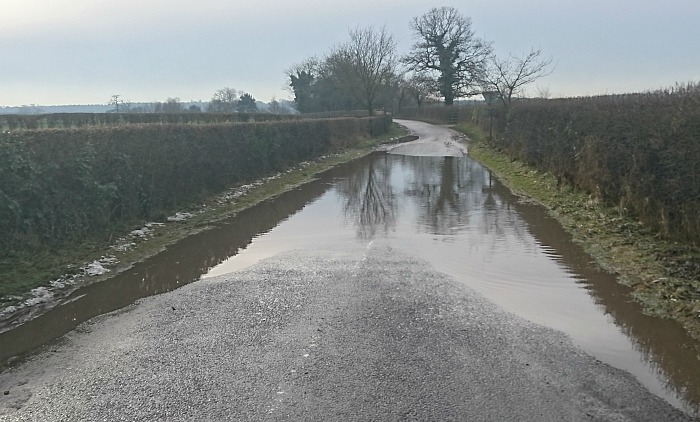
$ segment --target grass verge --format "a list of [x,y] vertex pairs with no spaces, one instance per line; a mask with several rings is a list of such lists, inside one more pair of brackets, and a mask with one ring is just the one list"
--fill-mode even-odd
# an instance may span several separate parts
[[543,205],[604,269],[617,275],[620,282],[632,288],[635,299],[641,303],[646,314],[673,319],[681,323],[693,338],[700,341],[700,250],[697,246],[679,243],[663,238],[630,216],[619,212],[617,208],[600,202],[585,193],[577,191],[567,186],[559,187],[555,178],[547,173],[542,173],[491,148],[486,141],[487,137],[479,128],[463,123],[455,128],[470,137],[469,155],[492,170],[514,193],[529,197]]
[[[245,209],[265,200],[278,196],[284,192],[314,180],[318,174],[336,165],[356,159],[369,153],[379,144],[397,139],[406,133],[395,123],[388,133],[376,138],[363,140],[354,148],[326,155],[315,160],[297,165],[287,171],[250,184],[243,191],[240,186],[234,186],[229,193],[238,193],[234,195],[221,194],[213,196],[197,207],[179,211],[191,214],[190,218],[174,223],[160,222],[146,239],[130,237],[129,232],[140,227],[114,227],[111,234],[63,246],[59,249],[29,253],[18,252],[0,261],[0,317],[3,310],[23,303],[36,296],[31,290],[42,287],[49,288],[56,287],[56,281],[70,278],[77,286],[100,281],[108,278],[161,251],[169,245],[208,228],[214,223],[228,218]],[[87,277],[84,273],[85,264],[99,260],[105,257],[113,257],[117,261],[107,274]],[[132,244],[124,250],[114,250],[116,239],[126,239]]]

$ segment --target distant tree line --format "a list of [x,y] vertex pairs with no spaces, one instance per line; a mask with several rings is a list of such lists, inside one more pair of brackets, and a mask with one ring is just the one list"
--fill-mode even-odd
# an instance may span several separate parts
[[0,131],[47,129],[64,129],[68,128],[129,125],[168,124],[203,125],[211,124],[284,121],[299,120],[306,116],[296,114],[250,113],[220,113],[192,112],[157,113],[153,112],[87,113],[67,112],[69,113],[51,113],[36,115],[6,114],[0,116]]
[[298,111],[304,113],[343,110],[365,110],[370,114],[379,108],[399,111],[406,106],[422,106],[427,103],[441,102],[449,107],[458,99],[490,92],[508,108],[512,98],[521,95],[525,86],[550,73],[552,59],[543,57],[541,50],[535,48],[522,56],[497,57],[493,52],[492,43],[476,37],[470,18],[451,7],[439,7],[413,19],[410,23],[415,42],[409,52],[402,56],[397,53],[395,40],[385,27],[359,27],[349,32],[349,40],[334,47],[323,57],[312,57],[292,66],[285,72]]
[[288,114],[296,112],[292,107],[281,103],[274,98],[267,105],[258,101],[250,94],[244,91],[238,91],[229,87],[216,90],[209,102],[184,102],[178,97],[168,97],[165,102],[155,102],[134,104],[127,100],[123,100],[119,94],[112,95],[108,103],[110,107],[108,113],[160,113],[164,114],[183,113],[199,113],[203,112],[216,113],[254,113],[263,112],[277,114]]
[[[427,104],[441,103],[450,106],[460,99],[484,95],[501,104],[510,116],[512,99],[523,96],[526,86],[551,73],[553,60],[543,55],[542,50],[533,48],[521,55],[511,53],[504,57],[494,55],[492,42],[477,37],[470,18],[453,7],[434,7],[424,14],[413,18],[409,24],[415,41],[407,54],[398,54],[396,41],[385,27],[357,27],[349,31],[349,40],[332,47],[324,56],[313,56],[291,66],[285,72],[288,87],[294,96],[293,107],[274,99],[267,104],[257,101],[250,93],[227,87],[216,90],[210,101],[196,104],[183,102],[177,97],[168,98],[165,102],[134,104],[114,94],[108,102],[111,113],[181,113],[185,112],[242,113],[266,112],[280,114],[299,112],[310,113],[362,110],[371,115],[376,110],[399,112],[405,107],[421,107]],[[26,106],[22,111],[27,114],[37,114],[39,110],[37,106]]]

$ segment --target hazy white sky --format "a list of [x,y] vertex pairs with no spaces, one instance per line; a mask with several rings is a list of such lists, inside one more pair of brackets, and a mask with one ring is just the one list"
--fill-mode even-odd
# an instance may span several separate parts
[[409,21],[436,6],[453,6],[471,18],[477,35],[493,42],[497,54],[524,53],[532,47],[540,48],[557,63],[554,73],[536,84],[557,97],[645,91],[700,80],[700,0],[466,0],[441,2],[417,0],[356,0],[339,3],[323,0],[0,0],[0,105],[106,103],[113,93],[132,101],[163,101],[170,96],[187,100],[209,100],[215,90],[226,86],[249,92],[258,100],[290,98],[283,70],[311,56],[325,54],[331,47],[348,39],[348,29],[366,25],[385,26],[397,39],[399,54],[407,53],[412,43]]

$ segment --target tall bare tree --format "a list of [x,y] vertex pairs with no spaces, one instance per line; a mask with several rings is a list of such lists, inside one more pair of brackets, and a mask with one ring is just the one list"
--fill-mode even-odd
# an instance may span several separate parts
[[480,93],[479,82],[482,80],[491,51],[491,44],[475,36],[470,17],[463,16],[455,7],[441,7],[432,9],[424,15],[414,18],[410,25],[417,40],[409,53],[401,60],[413,71],[424,74],[433,80],[435,91],[443,97],[445,105],[452,105],[455,99]]
[[350,41],[341,45],[334,50],[326,60],[326,64],[341,83],[344,90],[368,111],[370,115],[380,105],[386,100],[385,96],[393,79],[396,75],[398,60],[396,56],[396,42],[383,26],[379,29],[370,26],[350,31]]
[[544,58],[541,49],[536,49],[532,48],[530,52],[522,56],[518,56],[511,54],[506,58],[499,58],[494,55],[490,57],[489,70],[484,74],[483,86],[484,90],[493,91],[498,92],[500,101],[502,102],[507,111],[510,111],[511,103],[513,96],[518,94],[523,87],[534,82],[539,79],[548,75],[554,70],[550,67],[553,61],[552,57]]

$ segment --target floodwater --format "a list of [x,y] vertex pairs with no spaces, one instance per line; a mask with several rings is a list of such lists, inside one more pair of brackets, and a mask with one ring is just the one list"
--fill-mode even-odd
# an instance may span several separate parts
[[325,248],[345,242],[367,242],[377,238],[387,239],[393,247],[424,258],[440,271],[465,284],[503,308],[526,319],[568,334],[578,346],[602,361],[630,373],[655,394],[696,416],[700,407],[700,358],[697,343],[688,337],[677,323],[644,315],[625,287],[617,284],[614,276],[597,269],[590,258],[541,207],[519,201],[486,169],[468,157],[414,157],[378,153],[329,171],[322,179],[243,212],[208,231],[192,236],[115,278],[78,289],[67,303],[24,325],[0,335],[0,362],[31,350],[66,333],[90,317],[125,307],[139,298],[168,291],[199,279],[242,269],[285,250],[305,248]]

